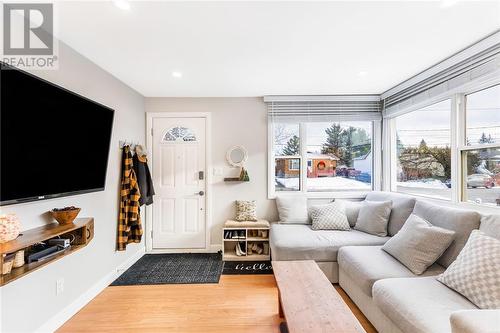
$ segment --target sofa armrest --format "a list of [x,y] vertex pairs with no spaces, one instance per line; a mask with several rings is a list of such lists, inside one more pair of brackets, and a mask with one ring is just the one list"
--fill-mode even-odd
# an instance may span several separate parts
[[464,310],[453,312],[450,317],[450,322],[452,330],[452,333],[500,333],[500,310]]

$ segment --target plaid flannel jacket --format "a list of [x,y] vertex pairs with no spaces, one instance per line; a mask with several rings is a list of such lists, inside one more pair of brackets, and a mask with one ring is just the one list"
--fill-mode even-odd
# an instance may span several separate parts
[[140,216],[139,205],[140,193],[136,175],[132,167],[133,165],[132,155],[129,146],[123,146],[122,165],[122,174],[120,196],[120,207],[118,224],[117,247],[119,251],[125,250],[128,243],[140,243],[143,232]]

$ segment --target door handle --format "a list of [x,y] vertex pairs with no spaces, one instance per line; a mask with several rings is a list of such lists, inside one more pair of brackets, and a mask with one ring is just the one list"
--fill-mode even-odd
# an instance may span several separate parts
[[200,191],[194,194],[196,194],[202,196],[206,193],[204,191]]

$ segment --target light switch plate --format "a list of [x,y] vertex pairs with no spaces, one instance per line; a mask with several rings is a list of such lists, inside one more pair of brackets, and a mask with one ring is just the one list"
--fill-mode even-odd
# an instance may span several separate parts
[[223,176],[223,171],[222,167],[214,167],[213,170],[213,175],[216,176]]

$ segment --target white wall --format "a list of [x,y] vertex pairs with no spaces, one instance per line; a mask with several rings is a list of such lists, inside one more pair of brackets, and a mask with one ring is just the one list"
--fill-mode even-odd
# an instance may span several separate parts
[[[35,71],[34,74],[115,109],[115,115],[105,191],[37,202],[1,207],[2,213],[16,213],[20,218],[24,230],[46,224],[43,214],[51,208],[72,205],[83,208],[79,216],[91,216],[95,218],[95,236],[89,246],[9,284],[0,289],[1,305],[0,332],[33,332],[49,321],[53,320],[55,315],[66,309],[94,286],[107,277],[120,266],[134,258],[138,251],[143,251],[145,243],[129,245],[126,252],[115,252],[115,244],[118,210],[118,194],[120,174],[120,152],[118,141],[124,139],[145,142],[145,125],[144,98],[139,94],[64,44],[59,42],[59,69],[54,71]],[[64,278],[64,292],[56,297],[56,281],[60,278]],[[75,147],[75,154],[80,149],[92,149],[92,147]],[[93,133],[82,133],[85,137]]]
[[[234,200],[257,200],[257,216],[274,221],[278,220],[274,200],[267,200],[267,110],[262,98],[145,98],[145,112],[210,112],[212,116],[212,159],[213,167],[224,168],[223,177],[213,177],[211,243],[213,247],[221,245],[222,239],[221,235],[224,221],[235,217]],[[235,145],[243,145],[248,151],[248,160],[246,165],[251,181],[247,183],[228,183],[223,181],[224,177],[238,176],[238,172],[227,163],[225,158],[227,149]]]

